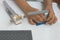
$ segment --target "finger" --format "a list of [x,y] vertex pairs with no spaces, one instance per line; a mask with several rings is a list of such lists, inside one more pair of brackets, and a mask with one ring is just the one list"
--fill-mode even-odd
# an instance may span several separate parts
[[53,23],[56,23],[57,19],[56,16]]
[[42,14],[40,14],[40,17],[45,21],[46,21],[46,17]]
[[35,22],[39,23],[39,20],[37,19],[38,17],[34,15],[32,18]]
[[35,24],[32,19],[29,19],[29,23],[33,25],[35,25]]
[[53,24],[55,18],[54,14],[53,16],[50,20],[45,23],[47,24]]
[[47,20],[48,21],[52,18],[53,14],[49,14]]
[[42,22],[43,20],[41,16],[40,15],[36,15],[37,18],[39,22]]

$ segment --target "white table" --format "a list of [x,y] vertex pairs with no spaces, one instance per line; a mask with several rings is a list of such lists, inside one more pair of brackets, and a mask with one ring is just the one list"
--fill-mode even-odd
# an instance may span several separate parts
[[[8,22],[10,22],[9,19],[10,19],[8,15],[5,10],[2,2],[4,0],[0,0],[0,30],[31,30],[32,31],[33,39],[34,40],[60,40],[59,36],[60,38],[60,26],[59,28],[60,24],[60,20],[59,22],[60,18],[59,19],[60,15],[59,17],[60,13],[60,11],[57,7],[55,3],[53,3],[53,8],[58,19],[57,23],[50,26],[48,25],[42,25],[38,26],[32,25],[29,24],[27,18],[24,19],[22,23],[23,24],[17,25],[15,25]],[[31,4],[32,4],[32,3],[31,2]]]

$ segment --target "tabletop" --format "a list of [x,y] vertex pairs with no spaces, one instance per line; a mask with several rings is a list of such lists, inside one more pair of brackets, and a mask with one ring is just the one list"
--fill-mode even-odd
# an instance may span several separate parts
[[[60,33],[59,29],[60,31],[60,26],[59,28],[60,24],[60,20],[59,22],[60,18],[60,11],[56,3],[53,3],[53,8],[56,15],[58,19],[58,20],[55,24],[51,25],[40,25],[38,26],[29,24],[28,20],[26,19],[28,18],[24,18],[22,24],[16,25],[12,23],[10,23],[9,19],[10,21],[10,19],[7,13],[4,8],[3,2],[1,0],[0,3],[0,30],[32,30],[32,34],[35,36],[33,36],[34,40],[38,40],[36,39],[41,40],[45,40],[43,39],[48,40],[50,40],[51,33],[52,35],[56,32],[59,31]],[[30,3],[32,4],[31,1]],[[36,34],[37,34],[37,35],[36,36]],[[45,38],[45,36],[46,36],[46,37]]]

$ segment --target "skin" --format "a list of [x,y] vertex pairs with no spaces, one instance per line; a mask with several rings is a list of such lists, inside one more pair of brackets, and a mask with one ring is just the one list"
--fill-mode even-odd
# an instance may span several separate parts
[[49,12],[49,13],[46,24],[52,24],[56,23],[57,19],[54,13],[52,6],[52,0],[44,0],[45,5],[45,9],[50,11]]
[[60,0],[52,0],[58,4],[60,4]]
[[27,17],[30,24],[34,25],[35,23],[32,21],[34,20],[39,23],[39,22],[46,21],[47,21],[46,24],[52,24],[56,23],[57,19],[54,13],[52,6],[52,0],[44,0],[45,8],[43,8],[49,11],[49,14],[47,19],[43,14],[40,14],[28,16],[28,13],[34,11],[38,11],[38,9],[34,8],[31,7],[26,1],[27,0],[15,0],[16,4],[23,10]]

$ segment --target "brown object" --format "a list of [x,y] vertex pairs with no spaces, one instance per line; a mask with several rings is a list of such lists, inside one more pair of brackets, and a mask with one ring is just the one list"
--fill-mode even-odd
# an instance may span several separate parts
[[60,0],[52,0],[58,4],[60,4]]

